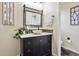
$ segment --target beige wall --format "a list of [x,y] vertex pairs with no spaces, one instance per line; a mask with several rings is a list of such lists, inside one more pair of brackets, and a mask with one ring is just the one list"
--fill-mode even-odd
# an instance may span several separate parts
[[51,16],[55,16],[54,21],[53,19],[53,23],[52,30],[53,28],[53,33],[52,46],[52,53],[56,55],[57,55],[61,54],[59,52],[59,38],[60,40],[59,35],[59,29],[60,31],[59,26],[59,3],[57,2],[45,2],[47,3],[43,3],[43,8],[42,6],[43,10],[43,27],[46,28],[48,27],[46,26],[49,21],[50,21],[51,17]]
[[23,10],[21,4],[22,3],[17,2],[16,4],[15,2],[14,13],[15,14],[14,17],[15,24],[13,26],[9,26],[5,25],[6,26],[2,25],[2,3],[0,3],[0,56],[3,55],[3,56],[10,55],[18,55],[19,53],[19,40],[15,39],[13,39],[13,36],[15,32],[14,30],[19,28],[22,27],[23,23],[22,25],[23,21]]
[[[60,8],[61,12],[61,15],[60,13],[61,17],[61,31],[62,37],[61,37],[63,41],[63,42],[62,46],[66,47],[66,48],[74,50],[72,51],[77,51],[79,54],[79,25],[76,26],[75,24],[75,26],[71,25],[70,24],[70,8],[75,6],[78,5],[79,5],[79,3],[77,2],[71,3],[73,2],[67,2],[69,3],[66,2],[64,3],[60,3],[61,9]],[[70,44],[67,40],[67,37],[71,37],[70,38],[72,42]]]

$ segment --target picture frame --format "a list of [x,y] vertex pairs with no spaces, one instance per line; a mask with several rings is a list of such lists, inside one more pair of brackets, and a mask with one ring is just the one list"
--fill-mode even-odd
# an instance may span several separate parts
[[79,25],[79,5],[76,6],[71,8],[70,9],[70,24],[73,25]]
[[14,3],[12,2],[3,2],[2,5],[2,24],[5,25],[14,25]]

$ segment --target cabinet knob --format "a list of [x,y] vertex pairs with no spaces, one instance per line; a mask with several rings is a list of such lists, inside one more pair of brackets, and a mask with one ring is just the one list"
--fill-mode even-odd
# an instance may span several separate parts
[[28,44],[31,44],[31,42],[28,42]]
[[48,52],[50,52],[50,49],[48,49]]
[[39,41],[42,42],[42,40]]
[[28,48],[27,52],[31,52],[30,48],[29,50]]

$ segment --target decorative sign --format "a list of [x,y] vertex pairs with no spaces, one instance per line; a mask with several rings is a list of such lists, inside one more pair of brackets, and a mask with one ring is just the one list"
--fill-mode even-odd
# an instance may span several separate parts
[[79,25],[79,6],[75,6],[75,7],[70,8],[70,24],[73,25]]
[[3,25],[14,25],[14,3],[12,2],[3,2],[2,5],[2,21]]

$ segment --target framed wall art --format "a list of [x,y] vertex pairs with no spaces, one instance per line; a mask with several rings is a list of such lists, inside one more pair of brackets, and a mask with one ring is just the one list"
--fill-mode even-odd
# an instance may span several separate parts
[[79,25],[79,5],[76,6],[71,8],[70,9],[70,24],[73,25]]
[[5,25],[14,25],[14,3],[12,2],[3,2],[2,5],[2,24]]

